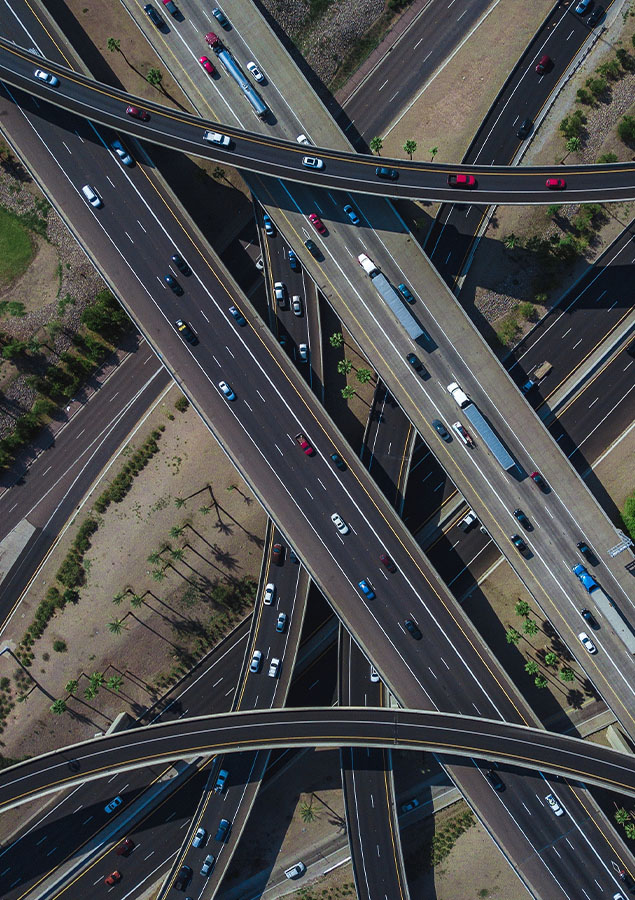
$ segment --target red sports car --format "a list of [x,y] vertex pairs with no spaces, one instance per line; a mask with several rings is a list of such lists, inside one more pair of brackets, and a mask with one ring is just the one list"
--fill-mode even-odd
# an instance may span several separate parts
[[126,114],[134,118],[136,118],[142,121],[148,121],[150,118],[150,114],[146,111],[138,108],[134,106],[128,106],[126,109]]
[[320,234],[326,234],[326,228],[321,219],[317,215],[313,213],[308,216],[310,222]]

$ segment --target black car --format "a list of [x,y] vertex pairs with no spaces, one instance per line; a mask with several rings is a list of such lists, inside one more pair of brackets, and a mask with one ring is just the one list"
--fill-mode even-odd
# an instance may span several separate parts
[[338,469],[345,471],[347,467],[341,457],[337,453],[333,453],[329,456]]
[[221,818],[218,829],[215,836],[215,840],[221,842],[226,842],[229,836],[231,825],[230,821],[224,818]]
[[605,14],[605,10],[603,6],[597,5],[592,12],[587,20],[587,24],[591,27],[595,26]]
[[527,546],[523,540],[519,535],[515,534],[510,537],[510,539],[512,542],[521,553],[523,553],[527,550]]
[[583,541],[581,541],[576,544],[578,551],[593,565],[596,565],[598,561],[596,556],[588,544]]
[[517,137],[522,140],[526,138],[531,132],[533,128],[533,122],[531,118],[525,118],[521,124],[517,132]]
[[178,296],[184,295],[184,290],[177,280],[171,275],[168,274],[163,276],[163,280],[166,285]]
[[158,28],[164,27],[164,22],[162,18],[154,7],[150,4],[146,4],[144,7],[144,10],[147,15],[152,23]]
[[423,365],[415,353],[409,353],[406,358],[409,364],[418,372],[422,371],[424,369]]
[[175,327],[183,339],[193,345],[197,345],[199,343],[198,338],[187,323],[181,319],[175,321]]
[[191,275],[191,269],[184,260],[179,254],[174,254],[171,256],[171,260],[178,269],[186,276]]
[[591,612],[586,607],[580,610],[582,616],[589,624],[594,630],[599,630],[599,625],[597,621]]
[[191,879],[193,874],[192,868],[187,865],[183,865],[179,871],[174,883],[174,888],[181,891],[185,890]]
[[306,247],[309,251],[318,261],[321,257],[321,252],[319,248],[312,239],[307,239],[304,243]]
[[422,640],[422,633],[415,622],[409,619],[404,620],[404,625],[406,629],[411,635],[415,640]]
[[518,508],[513,511],[513,514],[524,528],[529,531],[533,531],[533,527],[530,521],[526,515],[521,509]]
[[441,421],[437,419],[433,419],[431,423],[433,427],[437,432],[443,439],[445,441],[450,443],[452,439],[451,436]]
[[301,268],[295,252],[291,249],[289,249],[288,254],[288,259],[291,270],[297,271]]
[[486,776],[491,783],[495,790],[501,792],[505,790],[505,786],[503,782],[500,778],[495,770],[490,769],[485,772]]
[[398,171],[396,169],[381,166],[376,168],[376,176],[383,179],[396,180],[398,179],[399,175]]

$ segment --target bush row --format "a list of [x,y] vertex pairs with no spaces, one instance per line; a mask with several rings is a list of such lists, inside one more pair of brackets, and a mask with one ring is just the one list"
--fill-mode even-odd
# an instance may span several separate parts
[[103,513],[111,502],[121,502],[124,498],[132,485],[134,477],[144,468],[152,457],[158,450],[157,442],[166,426],[161,425],[151,433],[151,434],[118,473],[108,487],[96,500],[93,506],[98,513]]

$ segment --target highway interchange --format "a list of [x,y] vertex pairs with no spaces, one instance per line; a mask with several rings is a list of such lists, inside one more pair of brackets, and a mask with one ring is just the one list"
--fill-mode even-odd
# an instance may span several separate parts
[[306,461],[305,460],[305,462],[306,462]]

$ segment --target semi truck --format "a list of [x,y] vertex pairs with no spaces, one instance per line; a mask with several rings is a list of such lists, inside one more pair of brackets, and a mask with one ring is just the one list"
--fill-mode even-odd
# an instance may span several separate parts
[[509,471],[516,467],[516,463],[478,409],[455,381],[447,386],[448,391],[463,412],[504,470]]
[[607,620],[613,629],[623,642],[631,654],[635,654],[635,635],[631,629],[629,623],[624,619],[612,600],[603,590],[582,564],[575,564],[572,568],[573,573],[577,576],[602,614]]
[[358,262],[371,279],[373,285],[395,315],[410,337],[415,340],[425,333],[414,317],[406,308],[398,292],[369,257],[363,253],[358,255]]
[[[205,37],[225,70],[235,81],[252,108],[253,112],[261,119],[265,119],[268,113],[268,108],[248,80],[236,63],[230,52],[225,48],[217,37],[212,32]],[[209,37],[215,38],[215,42],[207,39]]]

